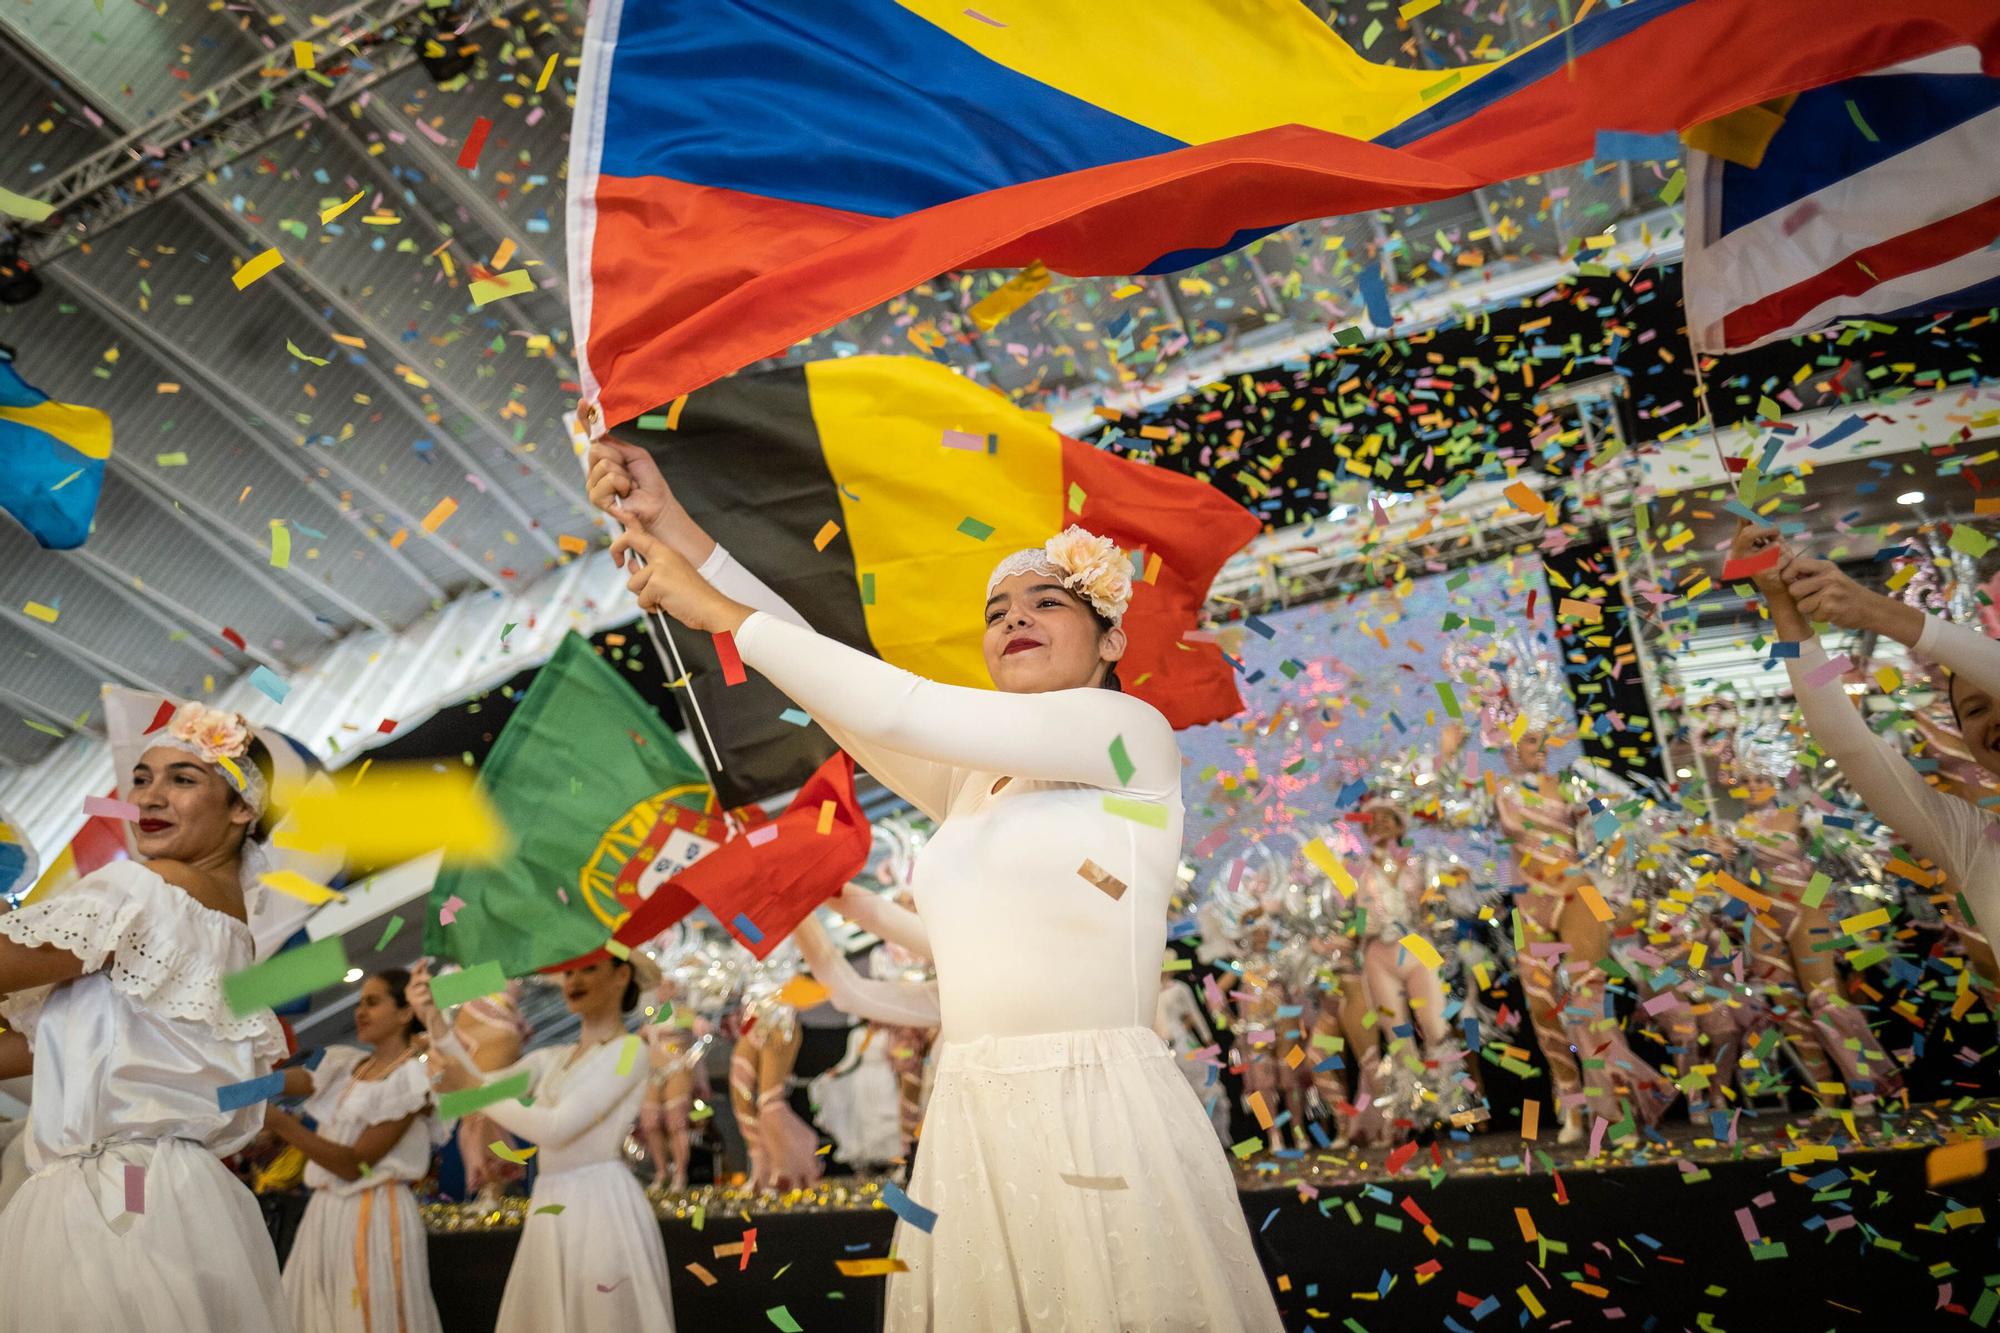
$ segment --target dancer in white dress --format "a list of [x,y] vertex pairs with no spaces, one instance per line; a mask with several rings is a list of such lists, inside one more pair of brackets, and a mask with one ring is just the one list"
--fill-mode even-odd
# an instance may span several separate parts
[[356,1034],[373,1049],[329,1047],[315,1068],[287,1070],[287,1094],[311,1093],[305,1108],[317,1123],[316,1132],[276,1106],[266,1111],[266,1128],[308,1157],[305,1182],[313,1191],[284,1267],[283,1282],[298,1333],[434,1333],[442,1327],[430,1286],[428,1235],[411,1185],[428,1175],[433,1148],[442,1142],[429,1084],[414,1039],[423,1029],[405,995],[411,976],[393,968],[364,980],[355,1009]]
[[626,1031],[623,1018],[637,1006],[641,989],[658,985],[658,970],[636,951],[631,962],[601,958],[563,972],[564,1001],[581,1022],[578,1042],[533,1050],[515,1065],[481,1076],[475,1070],[430,996],[428,975],[420,966],[413,975],[409,996],[431,1037],[435,1086],[444,1091],[463,1090],[528,1072],[533,1105],[510,1099],[483,1110],[496,1124],[536,1146],[538,1171],[494,1333],[672,1333],[671,1287],[659,1222],[640,1184],[624,1161],[623,1144],[636,1119],[650,1068],[640,1039]]
[[46,1333],[54,1329],[289,1330],[274,1248],[253,1196],[218,1160],[254,1139],[264,1114],[255,1099],[226,1106],[217,1090],[257,1080],[288,1053],[283,1031],[268,1009],[236,1017],[223,998],[221,978],[255,961],[242,880],[243,846],[267,807],[270,760],[241,717],[185,703],[141,745],[114,741],[114,754],[133,759],[122,796],[139,807],[136,860],[113,862],[54,896],[0,917],[0,1013],[11,1030],[0,1036],[0,1077],[34,1074],[26,1165],[34,1172],[0,1215],[0,1333]]
[[936,1079],[908,1194],[913,1203],[896,1230],[895,1252],[909,1267],[889,1279],[887,1329],[1278,1329],[1281,1324],[1222,1151],[1202,1107],[1151,1026],[1181,839],[1180,757],[1171,728],[1153,707],[1103,686],[1126,645],[1118,623],[1131,589],[1127,561],[1108,541],[1075,529],[1002,562],[989,588],[984,646],[997,691],[937,685],[815,634],[681,511],[643,451],[607,440],[591,452],[592,498],[628,523],[612,550],[644,557],[629,580],[641,603],[700,631],[732,633],[740,656],[803,707],[867,770],[938,823],[914,874],[915,900],[938,968],[935,985],[913,987],[859,978],[811,920],[797,934],[819,978],[850,1013],[894,1024],[941,1020]]

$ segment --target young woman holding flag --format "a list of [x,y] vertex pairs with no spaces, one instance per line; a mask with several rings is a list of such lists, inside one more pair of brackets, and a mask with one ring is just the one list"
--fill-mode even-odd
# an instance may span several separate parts
[[1101,1328],[1276,1330],[1281,1324],[1224,1156],[1202,1107],[1151,1025],[1183,823],[1179,753],[1171,727],[1154,708],[1118,691],[1115,668],[1127,645],[1120,623],[1131,594],[1129,566],[1110,541],[1075,528],[1001,561],[988,582],[982,647],[996,691],[938,685],[816,634],[682,511],[644,450],[605,440],[590,455],[591,498],[627,526],[613,546],[639,600],[696,631],[733,636],[738,653],[814,717],[866,769],[938,823],[913,876],[916,905],[938,968],[933,986],[861,979],[810,918],[796,935],[818,977],[850,1013],[890,1024],[940,1023],[936,1080],[908,1193],[889,1196],[900,1215],[895,1252],[909,1267],[889,1279],[887,1329]]

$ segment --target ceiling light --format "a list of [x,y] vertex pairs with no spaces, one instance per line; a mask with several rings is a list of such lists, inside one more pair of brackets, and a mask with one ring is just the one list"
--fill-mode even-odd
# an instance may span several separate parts
[[1677,777],[1684,779],[1692,776],[1691,770],[1687,768],[1680,768],[1676,770]]
[[1926,498],[1925,492],[1917,489],[1900,493],[1896,498],[1896,502],[1903,505],[1912,506],[1923,503]]
[[343,983],[350,984],[360,981],[363,976],[363,969],[356,967],[352,967],[343,975]]

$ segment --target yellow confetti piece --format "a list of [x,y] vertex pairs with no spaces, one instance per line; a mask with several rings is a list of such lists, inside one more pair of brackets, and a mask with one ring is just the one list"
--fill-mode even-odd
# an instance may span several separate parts
[[548,57],[535,85],[534,92],[539,93],[546,89],[558,64],[559,54],[552,53]]
[[334,342],[341,345],[361,350],[365,350],[367,346],[365,339],[352,335],[334,334],[330,336]]
[[1558,611],[1559,615],[1595,623],[1601,622],[1603,610],[1601,604],[1565,597],[1560,600]]
[[421,527],[428,533],[434,534],[437,530],[455,511],[458,506],[456,500],[452,497],[448,496],[441,499],[437,503],[421,522]]
[[1595,885],[1586,882],[1580,885],[1578,891],[1579,897],[1594,918],[1601,922],[1611,922],[1615,917],[1616,913],[1607,903]]
[[488,1149],[496,1156],[516,1165],[525,1165],[538,1151],[538,1147],[532,1145],[518,1149],[509,1145],[503,1140],[496,1140],[488,1145]]
[[280,521],[273,521],[270,526],[271,548],[269,562],[273,568],[288,568],[291,554],[291,539],[289,529]]
[[1413,932],[1405,935],[1399,942],[1402,947],[1407,950],[1422,964],[1427,968],[1436,969],[1440,967],[1443,960],[1429,940]]
[[365,197],[366,190],[357,192],[340,204],[321,210],[319,218],[323,225],[331,222],[356,205]]
[[178,394],[182,387],[179,383],[171,382],[161,382],[156,385],[156,393],[162,395]]
[[284,256],[275,248],[271,248],[249,259],[231,277],[236,288],[241,291],[284,263]]
[[55,624],[60,613],[57,609],[35,601],[28,601],[22,610],[30,617],[48,624]]
[[832,540],[841,531],[840,524],[828,519],[823,525],[814,538],[814,546],[817,551],[823,551]]
[[475,307],[482,307],[492,302],[513,296],[524,294],[534,289],[533,277],[526,269],[496,275],[495,277],[475,280],[470,284],[469,291]]
[[1268,1131],[1273,1127],[1274,1119],[1266,1104],[1261,1091],[1252,1091],[1244,1102],[1252,1112],[1261,1128]]
[[698,1262],[690,1262],[683,1267],[705,1286],[716,1286],[717,1280],[710,1271]]
[[297,68],[304,70],[316,69],[316,58],[313,44],[306,40],[295,40],[292,44],[293,55]]
[[344,895],[314,881],[296,871],[287,869],[268,872],[259,875],[258,882],[264,886],[315,906],[328,902],[342,900]]
[[52,205],[0,187],[0,212],[31,222],[45,221],[54,211]]
[[1932,1149],[1926,1154],[1926,1183],[1931,1187],[1979,1176],[1985,1172],[1987,1155],[1984,1140],[1973,1139]]
[[667,415],[666,429],[671,431],[677,429],[683,411],[688,401],[688,395],[682,395],[671,402]]
[[797,974],[778,993],[776,999],[796,1010],[809,1009],[823,1003],[830,995],[824,984],[809,976]]
[[838,807],[835,801],[829,799],[822,802],[818,815],[816,826],[816,834],[825,835],[830,833],[834,824]]
[[557,541],[560,550],[570,554],[581,554],[588,550],[588,544],[584,539],[568,534],[558,534]]
[[1520,1285],[1515,1293],[1532,1316],[1538,1318],[1543,1317],[1546,1313],[1544,1307],[1540,1304],[1531,1288],[1525,1285]]
[[967,313],[982,330],[991,330],[1047,288],[1051,281],[1051,275],[1045,266],[1038,261],[1020,271],[971,307]]
[[1405,20],[1411,19],[1428,11],[1439,4],[1441,0],[1410,0],[1399,8],[1399,17]]
[[1890,914],[1887,908],[1876,909],[1842,919],[1839,923],[1842,933],[1852,935],[1889,923]]
[[449,863],[490,863],[505,855],[510,844],[505,826],[471,772],[455,767],[438,772],[428,763],[372,764],[357,778],[310,784],[295,792],[282,793],[280,804],[290,808],[289,827],[273,834],[273,840],[286,849],[315,852],[341,851],[355,864],[391,865],[442,849]]
[[899,1258],[872,1258],[856,1260],[836,1260],[837,1269],[845,1277],[857,1278],[883,1276],[895,1273],[908,1271],[908,1264]]
[[490,267],[496,271],[503,270],[516,251],[516,242],[511,238],[503,238],[496,249]]

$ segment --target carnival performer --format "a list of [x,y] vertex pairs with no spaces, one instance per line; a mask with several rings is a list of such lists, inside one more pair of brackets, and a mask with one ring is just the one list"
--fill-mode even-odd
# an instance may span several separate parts
[[408,996],[430,1035],[433,1086],[443,1092],[461,1091],[527,1073],[533,1106],[516,1099],[494,1103],[487,1111],[498,1125],[536,1146],[538,1171],[495,1326],[496,1333],[618,1333],[625,1330],[670,1331],[673,1327],[670,1282],[661,1232],[651,1204],[623,1158],[623,1146],[643,1096],[648,1069],[638,1036],[627,1034],[624,1020],[637,1006],[642,989],[658,985],[658,972],[642,952],[625,959],[600,956],[568,965],[561,975],[565,1004],[581,1020],[577,1042],[532,1050],[519,1063],[480,1077],[432,998],[428,973],[421,965],[414,971]]
[[709,1042],[709,1024],[697,1015],[674,1009],[677,992],[671,980],[663,978],[653,995],[657,1004],[672,1011],[671,1017],[646,1023],[639,1032],[647,1044],[650,1072],[639,1118],[640,1133],[655,1169],[655,1185],[676,1193],[687,1190],[692,1152],[692,1110],[697,1091],[704,1080],[700,1062]]
[[286,1095],[308,1097],[304,1109],[317,1122],[314,1130],[274,1105],[266,1109],[265,1128],[308,1158],[304,1180],[312,1192],[284,1267],[283,1282],[298,1333],[365,1333],[391,1329],[422,1333],[442,1328],[429,1283],[428,1236],[412,1187],[429,1173],[432,1150],[444,1137],[432,1109],[432,1093],[420,1056],[423,1026],[406,996],[411,974],[400,968],[375,973],[361,984],[354,1014],[356,1035],[368,1048],[330,1046],[313,1069],[287,1070]]
[[887,1166],[902,1157],[904,1149],[900,1129],[897,1076],[887,1052],[895,1029],[865,1020],[850,1029],[846,1049],[840,1062],[810,1080],[809,1095],[816,1123],[833,1141],[832,1159],[863,1173]]
[[729,1061],[729,1083],[732,1107],[749,1154],[748,1188],[759,1191],[804,1188],[816,1184],[822,1173],[817,1134],[788,1104],[789,1085],[803,1037],[796,1011],[781,996],[785,985],[798,971],[797,951],[783,947],[749,968],[734,1026],[736,1034]]
[[1306,1148],[1307,1094],[1313,1087],[1306,1032],[1304,972],[1312,964],[1308,950],[1291,948],[1294,939],[1278,930],[1278,905],[1273,901],[1260,905],[1245,916],[1239,936],[1242,942],[1236,965],[1241,979],[1230,993],[1237,1006],[1238,1059],[1243,1069],[1244,1102],[1263,1127],[1274,1134],[1289,1126],[1293,1148]]
[[1577,861],[1578,832],[1588,811],[1568,796],[1562,778],[1547,771],[1547,750],[1566,695],[1558,669],[1546,653],[1517,636],[1507,648],[1504,685],[1486,709],[1489,729],[1512,735],[1506,758],[1510,776],[1495,783],[1496,817],[1511,846],[1526,888],[1515,897],[1516,920],[1527,947],[1516,954],[1520,979],[1537,1042],[1549,1066],[1561,1117],[1557,1143],[1571,1145],[1585,1138],[1584,1108],[1608,1124],[1624,1120],[1619,1108],[1620,1090],[1630,1093],[1634,1114],[1645,1124],[1655,1123],[1676,1095],[1671,1084],[1632,1051],[1615,1016],[1607,1012],[1607,984],[1601,965],[1609,951],[1608,915],[1601,917],[1589,898],[1598,896]]
[[[453,1031],[477,1070],[486,1074],[517,1062],[532,1030],[519,1010],[520,981],[511,978],[502,991],[469,1000],[454,1011]],[[525,1164],[496,1154],[489,1148],[496,1140],[512,1150],[521,1146],[485,1113],[475,1112],[457,1121],[456,1140],[464,1169],[466,1193],[483,1209],[494,1209],[511,1184],[525,1178]]]
[[[1317,923],[1309,943],[1317,966],[1310,1049],[1313,1089],[1320,1104],[1333,1118],[1337,1132],[1331,1146],[1342,1150],[1354,1145],[1380,1146],[1388,1142],[1392,1131],[1384,1113],[1377,1076],[1380,1046],[1376,1029],[1369,1021],[1370,1005],[1360,967],[1360,943],[1352,934],[1354,914],[1341,912]],[[1343,1074],[1352,1072],[1354,1089],[1350,1096]]]
[[[854,924],[877,935],[882,941],[867,957],[871,977],[923,986],[934,980],[935,966],[923,926],[914,909],[914,899],[906,888],[891,895],[872,892],[859,883],[851,883],[827,905]],[[902,1024],[885,1028],[888,1060],[896,1076],[901,1161],[906,1164],[914,1153],[933,1068],[929,1058],[938,1033],[935,1025]]]
[[1178,1067],[1196,1093],[1223,1143],[1230,1142],[1227,1095],[1213,1060],[1205,1062],[1199,1057],[1216,1046],[1214,1035],[1192,990],[1172,972],[1162,971],[1153,1025],[1155,1032],[1167,1043]]
[[[1875,733],[1850,701],[1811,624],[1818,620],[1849,630],[1872,630],[1899,642],[1950,670],[1949,696],[1957,726],[1972,759],[1989,774],[2000,776],[2000,644],[1971,628],[1956,625],[1858,585],[1831,562],[1785,550],[1776,529],[1745,525],[1736,533],[1731,556],[1748,560],[1778,546],[1778,562],[1751,576],[1765,597],[1777,638],[1800,645],[1786,664],[1795,696],[1812,737],[1832,759],[1871,812],[1918,854],[1943,869],[1948,886],[1965,896],[1974,924],[1990,931],[2000,916],[2000,844],[1993,839],[1994,815],[1983,807],[1933,789],[1889,742]],[[2000,784],[1990,784],[1982,800],[2000,793]]]
[[641,603],[699,631],[731,634],[740,656],[813,716],[862,766],[937,823],[914,874],[916,901],[938,968],[934,987],[862,979],[810,917],[796,935],[816,975],[848,1012],[886,1022],[940,1022],[937,1074],[908,1196],[917,1207],[896,1227],[895,1252],[909,1267],[889,1277],[887,1329],[1110,1327],[1274,1331],[1281,1324],[1239,1205],[1233,1177],[1199,1103],[1150,1025],[1180,849],[1180,758],[1171,729],[1156,709],[1107,687],[1127,644],[1120,622],[1131,594],[1129,564],[1109,540],[1075,529],[1000,561],[988,584],[983,648],[997,691],[938,685],[816,634],[685,515],[642,450],[607,440],[591,450],[591,497],[605,507],[624,497],[614,557],[643,556],[629,580]]
[[[1805,847],[1805,826],[1795,794],[1800,786],[1796,740],[1771,703],[1756,703],[1743,710],[1722,755],[1722,778],[1729,791],[1742,793],[1746,809],[1731,831],[1754,870],[1754,887],[1770,900],[1749,914],[1747,982],[1759,1002],[1755,1010],[1782,1029],[1786,1046],[1802,1073],[1806,1093],[1821,1107],[1836,1106],[1843,1083],[1854,1110],[1874,1115],[1880,1100],[1895,1096],[1902,1086],[1900,1071],[1874,1035],[1863,1012],[1846,998],[1830,942],[1840,934],[1826,908],[1806,903],[1816,868]],[[1755,1039],[1757,1025],[1746,1036]]]
[[33,1072],[27,1164],[32,1171],[0,1218],[0,1331],[39,1333],[54,1329],[287,1330],[292,1324],[271,1239],[252,1195],[219,1160],[255,1139],[264,1114],[255,1101],[237,1105],[226,1090],[257,1079],[288,1054],[283,1030],[270,1010],[236,1016],[224,999],[220,979],[255,961],[245,896],[266,864],[258,842],[272,821],[272,748],[237,714],[184,702],[165,726],[142,733],[111,712],[107,720],[124,799],[137,806],[134,859],[114,861],[53,896],[0,916],[1,1078]]

